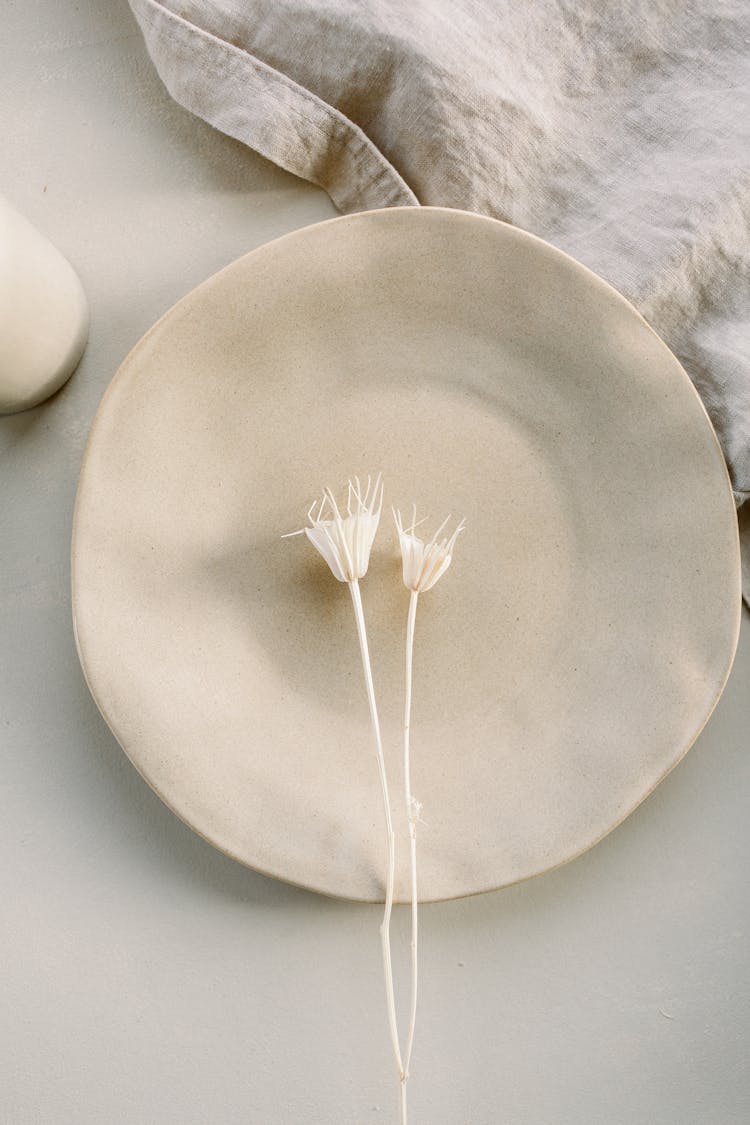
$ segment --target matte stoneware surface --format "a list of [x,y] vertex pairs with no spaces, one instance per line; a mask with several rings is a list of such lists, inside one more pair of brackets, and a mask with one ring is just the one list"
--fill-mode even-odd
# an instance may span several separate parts
[[55,393],[71,375],[79,362],[87,340],[89,319],[87,301],[80,280],[69,262],[54,245],[4,198],[0,197],[0,415],[17,413],[34,407]]
[[[414,666],[413,790],[424,806],[420,843],[421,897],[440,900],[502,886],[554,867],[589,848],[637,805],[690,747],[721,694],[735,651],[740,609],[736,518],[724,462],[703,407],[678,361],[626,301],[582,266],[530,235],[490,219],[448,210],[407,208],[347,216],[298,231],[247,254],[184,298],[136,346],[111,383],[94,422],[80,477],[73,536],[74,617],[82,665],[100,710],[135,766],[175,812],[216,846],[254,868],[329,894],[367,900],[381,898],[384,849],[378,782],[349,595],[305,540],[280,538],[298,527],[323,484],[340,489],[350,474],[383,471],[387,506],[416,504],[435,521],[450,512],[468,521],[449,573],[420,602]],[[384,517],[362,588],[398,826],[403,642],[407,603],[392,525]],[[402,847],[398,894],[406,892],[406,850]]]

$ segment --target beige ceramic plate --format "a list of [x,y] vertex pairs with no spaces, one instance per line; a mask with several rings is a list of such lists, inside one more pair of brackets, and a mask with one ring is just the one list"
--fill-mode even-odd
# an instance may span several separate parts
[[[722,456],[699,399],[675,358],[626,301],[595,276],[544,242],[493,220],[442,209],[404,209],[347,216],[291,234],[239,260],[186,297],[136,346],[112,382],[94,424],[81,475],[73,540],[74,613],[81,659],[97,704],[131,760],[168,806],[214,845],[256,869],[332,895],[379,899],[384,859],[380,798],[350,600],[305,539],[280,538],[297,527],[322,484],[341,485],[350,474],[384,471],[387,504],[416,502],[435,520],[452,511],[468,521],[452,569],[422,600],[416,642],[413,727],[414,791],[424,804],[420,863],[424,899],[454,897],[501,886],[556,866],[590,847],[629,813],[687,751],[716,703],[734,656],[740,609],[736,520]],[[363,590],[394,793],[399,791],[402,646],[407,604],[389,520],[384,520]],[[405,851],[402,847],[399,888],[405,894]]]

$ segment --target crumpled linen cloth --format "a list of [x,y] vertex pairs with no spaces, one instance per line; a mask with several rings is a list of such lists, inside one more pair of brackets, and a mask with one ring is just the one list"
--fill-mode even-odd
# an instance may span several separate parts
[[[523,227],[558,246],[605,278],[631,300],[681,360],[706,405],[723,447],[738,506],[750,499],[750,3],[746,0],[635,0],[628,4],[607,0],[267,0],[129,0],[154,63],[170,94],[184,107],[291,172],[323,187],[342,212],[397,205],[439,205],[481,212]],[[750,502],[740,516],[745,566],[745,596],[750,601]]]

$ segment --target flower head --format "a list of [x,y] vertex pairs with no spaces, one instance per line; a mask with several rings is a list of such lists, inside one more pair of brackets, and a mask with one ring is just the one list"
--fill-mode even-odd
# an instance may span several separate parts
[[416,506],[413,506],[412,523],[405,529],[399,511],[393,510],[394,519],[398,533],[403,565],[403,581],[407,588],[418,593],[424,592],[430,589],[446,571],[451,563],[453,550],[457,539],[465,525],[463,520],[458,524],[450,537],[439,538],[447,524],[450,516],[444,520],[430,541],[426,543],[413,533],[418,525],[416,517]]
[[363,577],[368,569],[371,548],[378,526],[383,502],[383,487],[380,473],[373,482],[370,476],[363,491],[358,477],[348,482],[346,514],[342,515],[331,489],[323,489],[322,500],[314,502],[308,513],[309,526],[289,534],[295,535],[304,533],[328,564],[336,579],[342,582],[351,582]]

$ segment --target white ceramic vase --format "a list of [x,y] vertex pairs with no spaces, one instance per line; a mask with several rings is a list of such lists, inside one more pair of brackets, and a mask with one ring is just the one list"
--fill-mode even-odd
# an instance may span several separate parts
[[58,390],[74,371],[81,357],[88,336],[88,306],[80,280],[70,264],[51,242],[0,196],[0,414],[14,413],[37,405]]

